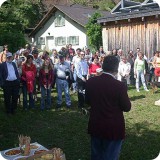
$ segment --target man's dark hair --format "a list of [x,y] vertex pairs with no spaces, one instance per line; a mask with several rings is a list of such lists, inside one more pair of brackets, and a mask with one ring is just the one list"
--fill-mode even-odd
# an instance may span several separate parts
[[113,73],[114,72],[118,72],[118,68],[119,64],[118,58],[112,55],[108,56],[107,55],[104,59],[103,63],[102,68],[104,72],[109,72]]
[[38,50],[36,49],[35,48],[32,52],[32,54],[38,54]]
[[79,48],[77,48],[76,51],[78,51],[78,49],[81,53],[81,49]]
[[30,53],[27,57],[27,60],[31,58],[32,58],[33,61],[33,57]]

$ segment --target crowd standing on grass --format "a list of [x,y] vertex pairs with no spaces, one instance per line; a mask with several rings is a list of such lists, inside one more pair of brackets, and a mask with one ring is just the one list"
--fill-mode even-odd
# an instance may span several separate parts
[[53,49],[51,53],[44,51],[40,52],[36,46],[26,45],[24,48],[20,47],[17,52],[13,54],[9,51],[9,45],[4,45],[3,50],[0,54],[0,86],[3,90],[6,113],[10,115],[15,114],[18,103],[21,103],[20,99],[23,99],[23,109],[26,111],[30,109],[36,109],[35,104],[37,100],[37,92],[41,92],[40,109],[41,111],[48,110],[53,107],[51,95],[53,88],[56,88],[57,98],[54,108],[59,111],[62,107],[63,100],[62,93],[64,92],[66,108],[70,110],[72,107],[72,102],[71,98],[72,94],[77,94],[78,100],[77,108],[83,111],[85,110],[85,104],[89,104],[90,120],[89,118],[88,132],[91,136],[91,160],[104,160],[112,158],[114,159],[118,159],[121,146],[125,135],[125,131],[123,113],[130,110],[131,106],[127,93],[127,89],[129,85],[136,86],[136,91],[140,93],[141,89],[140,86],[143,85],[144,90],[148,92],[148,85],[155,81],[160,83],[160,52],[156,51],[149,61],[143,52],[137,47],[135,54],[131,49],[125,54],[122,49],[115,49],[105,52],[102,46],[93,54],[88,47],[73,49],[71,43],[65,47],[62,47],[60,51]]
[[[53,49],[51,54],[47,51],[39,52],[36,46],[31,46],[27,44],[24,48],[20,47],[17,52],[13,54],[9,51],[9,46],[4,44],[3,50],[0,54],[0,84],[3,89],[4,93],[4,97],[6,109],[7,113],[14,113],[16,107],[15,103],[20,102],[21,99],[23,99],[23,107],[26,111],[31,108],[35,109],[35,101],[37,101],[37,91],[41,92],[40,110],[50,109],[52,107],[51,94],[52,88],[56,87],[57,95],[57,99],[55,108],[59,110],[62,106],[63,99],[62,98],[62,92],[64,92],[65,98],[66,107],[70,109],[72,105],[71,98],[71,94],[77,94],[78,98],[78,109],[84,108],[85,104],[85,89],[87,80],[100,74],[103,72],[102,66],[105,57],[111,55],[115,56],[118,60],[119,64],[118,68],[118,72],[116,78],[120,81],[124,82],[126,86],[135,85],[137,92],[140,92],[140,87],[142,83],[145,91],[149,91],[147,85],[153,81],[160,81],[160,52],[156,51],[149,61],[146,56],[140,50],[140,48],[137,48],[135,53],[131,50],[128,51],[128,53],[124,53],[122,49],[114,49],[111,51],[104,52],[102,45],[95,53],[91,53],[90,49],[86,47],[82,48],[73,49],[71,44],[67,45],[67,47],[62,47],[60,51]],[[6,87],[10,85],[18,85],[14,91],[10,87]]]

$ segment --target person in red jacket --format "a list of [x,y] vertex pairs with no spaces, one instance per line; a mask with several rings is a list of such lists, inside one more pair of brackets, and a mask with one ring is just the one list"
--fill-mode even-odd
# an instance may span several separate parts
[[101,65],[99,63],[99,59],[97,55],[95,55],[93,59],[93,61],[89,66],[89,77],[93,77],[97,75],[96,69],[101,68]]
[[[28,55],[27,58],[26,62],[22,65],[22,82],[23,88],[22,86],[23,98],[23,105],[24,109],[33,108],[35,107],[34,102],[33,94],[34,88],[35,79],[36,73],[36,67],[33,63],[33,57],[32,55]],[[29,95],[29,106],[28,108],[27,97],[27,91]]]
[[104,72],[100,76],[96,76],[90,79],[86,82],[86,86],[85,99],[86,103],[91,106],[90,112],[90,116],[88,126],[88,132],[91,136],[91,160],[117,160],[119,156],[120,151],[123,139],[125,138],[125,124],[124,119],[123,112],[128,112],[131,108],[131,104],[127,92],[127,88],[123,82],[116,80],[115,76],[118,71],[119,60],[114,56],[107,56],[104,60],[102,68]]
[[[47,109],[50,109],[51,105],[51,89],[53,81],[53,70],[52,65],[50,60],[46,59],[45,59],[42,65],[42,68],[40,69],[39,76],[41,91],[41,110],[44,110],[46,106]],[[45,102],[46,99],[46,104]]]

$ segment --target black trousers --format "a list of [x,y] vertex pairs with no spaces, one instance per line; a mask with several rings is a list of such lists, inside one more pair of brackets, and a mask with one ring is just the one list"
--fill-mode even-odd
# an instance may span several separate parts
[[7,114],[8,113],[14,114],[12,113],[14,113],[16,108],[17,108],[17,101],[19,96],[19,92],[20,84],[18,80],[14,80],[16,81],[5,81],[3,88],[4,97],[4,101]]
[[[77,76],[77,81],[78,95],[78,108],[83,108],[85,103],[85,94],[86,82],[85,82],[81,79],[78,77]],[[82,76],[86,79],[87,76]]]

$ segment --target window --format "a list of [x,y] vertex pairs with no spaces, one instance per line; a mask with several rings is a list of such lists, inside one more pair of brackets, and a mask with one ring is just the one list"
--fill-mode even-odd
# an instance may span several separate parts
[[56,37],[55,40],[55,45],[57,46],[61,46],[66,45],[66,37]]
[[43,37],[38,37],[38,45],[45,45],[45,38]]
[[67,44],[78,45],[79,45],[79,36],[71,36],[67,37]]
[[55,27],[60,27],[65,26],[65,21],[64,16],[60,15],[58,15],[55,20]]

